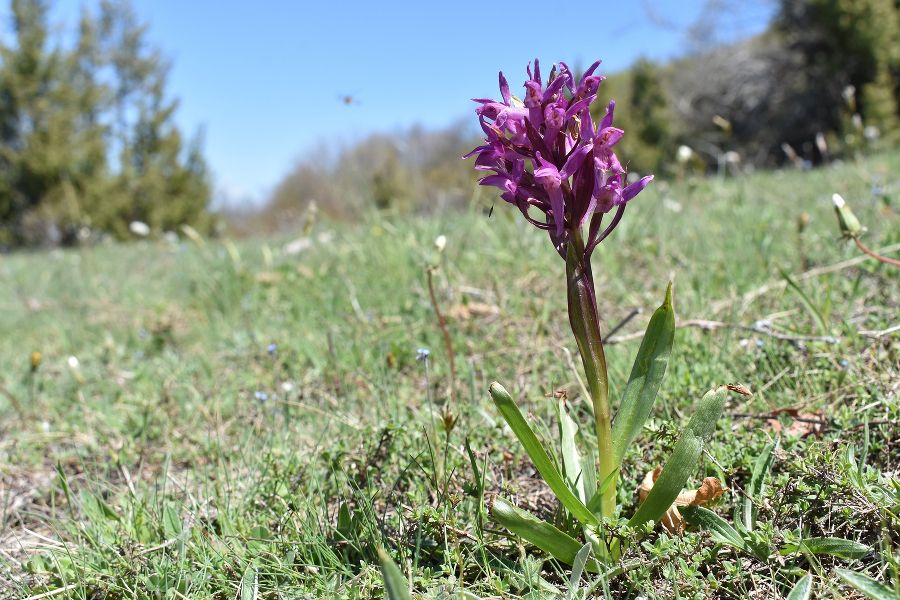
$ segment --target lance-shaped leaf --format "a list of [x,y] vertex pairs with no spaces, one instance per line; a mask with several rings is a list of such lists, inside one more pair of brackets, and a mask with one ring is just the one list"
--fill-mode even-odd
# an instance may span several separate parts
[[[561,562],[570,565],[574,564],[583,545],[570,536],[549,523],[541,520],[530,513],[516,507],[501,497],[497,497],[493,503],[491,513],[495,520],[508,530],[549,554]],[[596,573],[600,570],[595,560],[587,560],[584,567],[587,571]]]
[[578,451],[576,440],[578,426],[568,413],[564,399],[560,398],[557,405],[558,411],[562,458],[566,481],[582,502],[587,502],[581,456]]
[[378,553],[381,564],[385,587],[387,600],[410,600],[409,585],[406,579],[398,567],[383,549],[378,549]]
[[812,554],[825,554],[847,559],[860,559],[868,554],[873,550],[868,546],[856,541],[832,537],[815,537],[803,539],[799,544],[789,544],[784,546],[781,551],[781,554],[790,554],[799,551],[806,552]]
[[761,501],[765,487],[765,479],[771,467],[773,456],[773,452],[778,442],[772,442],[766,446],[757,458],[752,471],[750,484],[744,499],[744,526],[747,531],[751,531],[755,524],[757,512],[756,503]]
[[644,523],[659,521],[676,499],[690,476],[697,467],[705,439],[710,436],[723,409],[726,395],[727,387],[721,386],[706,393],[699,403],[696,411],[676,443],[672,453],[649,494],[629,521],[629,526],[638,526]]
[[810,598],[812,590],[812,575],[807,574],[796,583],[787,597],[786,600],[807,600]]
[[[569,487],[545,449],[526,421],[509,394],[499,383],[495,382],[490,385],[490,392],[493,400],[499,411],[523,446],[538,472],[560,501],[571,514],[582,523],[586,525],[597,525],[599,522],[597,518],[573,492]],[[576,553],[580,545],[575,549]]]
[[613,439],[613,451],[616,465],[620,465],[628,446],[640,432],[651,411],[666,371],[674,340],[675,320],[672,293],[672,282],[667,287],[664,302],[652,315],[635,360],[612,431]]
[[866,575],[845,569],[836,569],[835,571],[839,577],[853,588],[867,597],[873,600],[897,600],[900,596],[895,591]]
[[715,542],[725,544],[754,556],[761,560],[766,560],[771,553],[768,548],[763,545],[754,543],[740,533],[730,524],[715,513],[702,507],[695,506],[682,509],[685,519],[692,525],[697,526],[709,532]]

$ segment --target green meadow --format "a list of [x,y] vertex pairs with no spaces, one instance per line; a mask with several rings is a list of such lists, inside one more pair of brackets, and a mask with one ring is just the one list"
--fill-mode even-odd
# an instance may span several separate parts
[[[500,200],[488,217],[491,194],[483,190],[472,211],[423,217],[370,213],[355,223],[309,222],[306,230],[279,239],[151,241],[0,255],[0,598],[378,598],[385,593],[377,550],[386,550],[411,586],[413,598],[787,598],[806,574],[812,575],[813,598],[896,598],[900,574],[900,271],[867,258],[840,237],[830,198],[839,191],[867,227],[866,244],[896,258],[900,253],[900,154],[895,152],[816,169],[654,183],[630,205],[623,222],[594,255],[594,271],[607,346],[614,409],[648,320],[672,279],[677,317],[675,349],[653,414],[625,460],[618,503],[634,508],[643,476],[663,461],[703,393],[720,384],[743,383],[754,395],[731,397],[690,483],[716,475],[729,489],[710,509],[741,532],[742,546],[694,524],[679,536],[651,527],[640,531],[615,572],[571,577],[570,569],[502,530],[488,514],[498,494],[550,521],[562,511],[497,413],[486,390],[495,379],[508,388],[542,438],[557,440],[556,403],[563,396],[589,438],[591,418],[580,382],[581,367],[566,317],[564,266],[546,238]],[[453,379],[436,303],[451,339],[456,375]],[[846,571],[871,577],[884,587],[867,588]]]

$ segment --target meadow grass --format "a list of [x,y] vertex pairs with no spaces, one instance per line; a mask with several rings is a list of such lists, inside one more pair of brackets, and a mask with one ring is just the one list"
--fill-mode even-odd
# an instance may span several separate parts
[[[0,256],[0,597],[143,598],[373,598],[384,594],[377,550],[385,547],[422,598],[552,597],[570,588],[568,569],[500,531],[486,512],[497,493],[550,520],[561,510],[493,409],[486,389],[495,378],[511,391],[545,437],[556,439],[555,396],[565,395],[580,423],[591,422],[570,356],[578,357],[565,314],[564,267],[547,240],[500,202],[489,219],[481,210],[419,218],[370,215],[357,224],[316,223],[308,233],[312,246],[296,255],[282,252],[290,238],[228,242],[144,243]],[[616,232],[595,254],[594,268],[605,331],[640,309],[611,339],[607,351],[614,409],[648,318],[674,279],[678,329],[675,351],[652,419],[626,459],[618,502],[634,507],[639,481],[667,454],[697,399],[716,384],[739,382],[753,389],[752,399],[731,399],[692,481],[718,475],[730,490],[712,509],[732,523],[746,519],[745,503],[753,508],[752,544],[770,552],[742,552],[693,527],[682,537],[649,530],[627,553],[617,577],[586,575],[572,597],[731,598],[786,596],[805,573],[813,574],[814,598],[862,597],[836,575],[839,568],[861,572],[895,589],[900,579],[900,434],[900,330],[900,271],[859,256],[854,246],[840,242],[829,197],[839,191],[869,228],[866,242],[897,255],[900,154],[892,153],[811,171],[762,173],[736,178],[657,182],[637,200]],[[448,359],[425,281],[431,264],[439,308],[448,318],[458,373],[450,400]],[[802,543],[813,537],[840,537],[864,544],[867,551],[838,556]],[[763,450],[777,440],[769,471],[751,487],[751,474]],[[442,412],[456,418],[452,429],[435,422]],[[441,233],[448,239],[442,254],[433,245]],[[430,349],[428,360],[417,360],[418,348]],[[31,352],[41,352],[40,364],[32,369]]]

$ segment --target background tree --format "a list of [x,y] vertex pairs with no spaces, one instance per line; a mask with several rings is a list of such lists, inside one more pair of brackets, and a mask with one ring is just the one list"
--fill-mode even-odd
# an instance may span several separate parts
[[173,119],[177,104],[164,93],[169,69],[158,50],[146,41],[146,26],[138,21],[128,2],[103,1],[95,13],[83,10],[70,48],[51,39],[48,4],[43,0],[11,0],[12,32],[10,43],[0,47],[0,244],[8,246],[50,243],[73,243],[82,232],[93,230],[126,237],[130,220],[144,220],[157,232],[186,223],[205,231],[213,225],[207,210],[210,194],[209,175],[201,150],[201,137],[187,144]]

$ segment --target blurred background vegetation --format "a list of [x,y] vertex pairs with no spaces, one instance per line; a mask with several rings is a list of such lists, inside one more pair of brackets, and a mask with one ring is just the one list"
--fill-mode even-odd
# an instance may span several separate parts
[[[478,142],[471,118],[442,131],[413,127],[405,131],[375,134],[342,148],[318,148],[296,163],[261,206],[212,208],[212,181],[202,153],[202,134],[188,138],[173,122],[177,101],[166,93],[167,62],[162,52],[147,39],[146,30],[126,0],[104,0],[95,11],[82,10],[77,37],[56,44],[46,0],[10,0],[11,34],[0,41],[0,247],[70,244],[130,236],[129,225],[138,220],[156,235],[188,225],[204,234],[227,228],[237,236],[297,229],[316,212],[338,219],[352,219],[362,211],[430,212],[492,201],[476,192],[474,172],[460,156]],[[805,168],[897,144],[900,97],[900,3],[896,0],[779,0],[775,18],[765,33],[727,46],[716,40],[716,22],[728,4],[713,0],[691,31],[691,44],[682,58],[665,65],[640,59],[626,72],[609,74],[600,95],[617,100],[616,124],[626,131],[621,150],[631,172],[674,178],[708,172],[729,173],[784,166]]]

